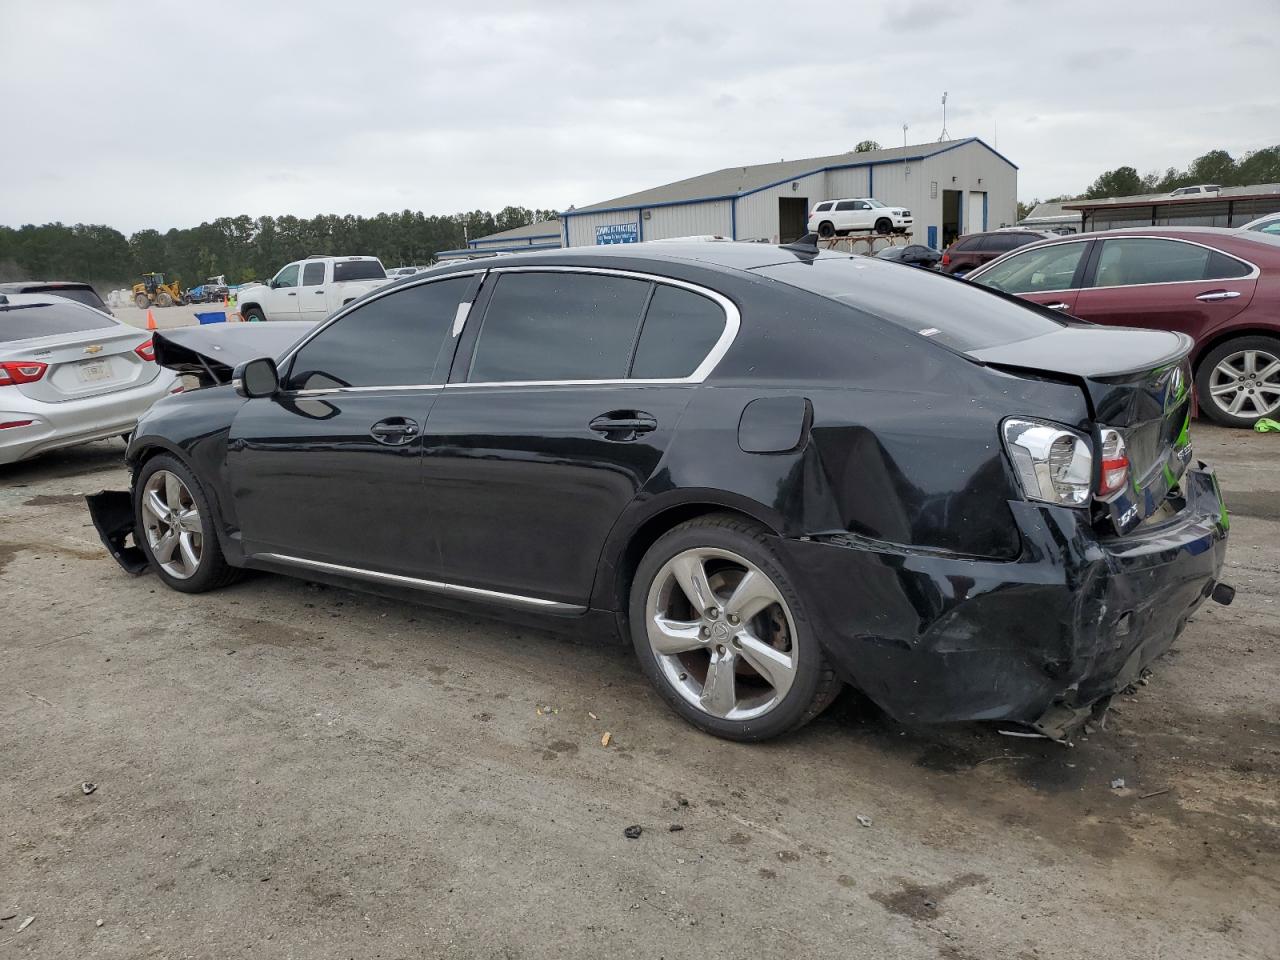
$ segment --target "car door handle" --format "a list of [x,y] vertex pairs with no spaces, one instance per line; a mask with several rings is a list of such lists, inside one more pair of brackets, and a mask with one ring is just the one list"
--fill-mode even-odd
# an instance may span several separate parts
[[401,417],[390,417],[371,425],[369,432],[374,438],[380,442],[392,445],[406,443],[418,434],[418,425],[415,421]]
[[1046,308],[1053,310],[1060,311],[1069,309],[1069,304],[1062,302],[1056,302],[1058,303],[1045,304]]
[[591,430],[603,434],[607,440],[626,441],[635,439],[638,435],[656,430],[658,423],[652,415],[641,411],[613,411],[596,417],[588,425]]
[[291,291],[287,294],[290,296],[297,296],[296,291]]
[[317,295],[323,295],[325,291],[321,290],[316,290],[315,293]]
[[1238,291],[1226,290],[1211,291],[1198,295],[1195,299],[1205,302],[1214,302],[1237,298],[1242,294]]

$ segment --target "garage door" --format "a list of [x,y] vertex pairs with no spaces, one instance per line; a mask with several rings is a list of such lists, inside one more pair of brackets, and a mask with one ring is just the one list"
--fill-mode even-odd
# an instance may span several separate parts
[[979,232],[987,229],[986,214],[986,200],[987,194],[983,192],[970,192],[968,196],[968,209],[966,213],[964,228],[966,232]]

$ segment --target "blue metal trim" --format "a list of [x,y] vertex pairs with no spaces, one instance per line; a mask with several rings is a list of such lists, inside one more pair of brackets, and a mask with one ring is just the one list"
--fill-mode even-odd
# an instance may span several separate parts
[[731,239],[736,241],[737,237],[736,218],[736,207],[737,199],[736,197],[731,200]]
[[643,211],[640,207],[636,209],[637,223],[637,230],[638,242],[644,242]]
[[988,229],[988,203],[989,193],[984,191],[982,195],[983,199],[982,228],[984,232]]
[[957,224],[957,232],[958,236],[963,236],[965,232],[966,193],[962,188],[956,191],[959,196]]
[[[490,238],[486,237],[469,241],[469,246],[475,247],[480,244],[499,243],[508,243],[512,242],[510,238]],[[560,232],[553,234],[548,233],[544,234],[528,235],[525,239],[531,240],[542,239],[560,239]]]
[[[922,161],[973,143],[979,144],[1017,171],[1018,167],[979,138],[973,137],[933,152],[873,161],[833,165],[795,174],[780,180],[733,194],[718,195],[644,204],[647,209],[663,207],[690,205],[743,198],[793,181],[836,170],[851,169]],[[634,204],[604,208],[575,210],[573,215],[597,214],[632,211],[638,208]],[[566,216],[565,212],[560,212],[561,220]]]
[[867,196],[873,198],[874,198],[874,163],[868,167],[868,183]]
[[563,247],[567,249],[570,245],[569,238],[569,215],[566,213],[560,213],[560,219],[563,229]]
[[931,249],[938,250],[938,227],[935,225],[930,225],[927,229],[928,240],[927,241],[928,245]]

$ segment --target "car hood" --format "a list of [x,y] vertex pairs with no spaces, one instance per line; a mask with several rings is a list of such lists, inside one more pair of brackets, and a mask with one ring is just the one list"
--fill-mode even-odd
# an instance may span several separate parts
[[315,328],[317,322],[303,321],[279,321],[267,323],[229,323],[156,331],[153,336],[156,361],[161,366],[200,378],[203,386],[229,382],[234,368],[243,362],[262,357],[278,358],[306,334]]

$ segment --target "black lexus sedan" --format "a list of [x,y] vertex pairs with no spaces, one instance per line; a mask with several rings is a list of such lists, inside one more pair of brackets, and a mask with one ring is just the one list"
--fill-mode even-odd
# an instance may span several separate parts
[[1004,720],[1061,740],[1168,648],[1206,597],[1228,603],[1232,589],[1219,581],[1229,524],[1212,471],[1192,458],[1186,336],[1070,323],[1037,306],[932,273],[798,244],[662,243],[501,256],[420,273],[371,293],[319,324],[234,325],[159,332],[156,358],[205,385],[157,402],[128,443],[133,489],[89,498],[96,525],[121,562],[192,594],[227,584],[246,568],[563,622],[629,639],[645,672],[675,710],[706,732],[743,741],[774,737],[814,719],[849,682],[901,721]]

